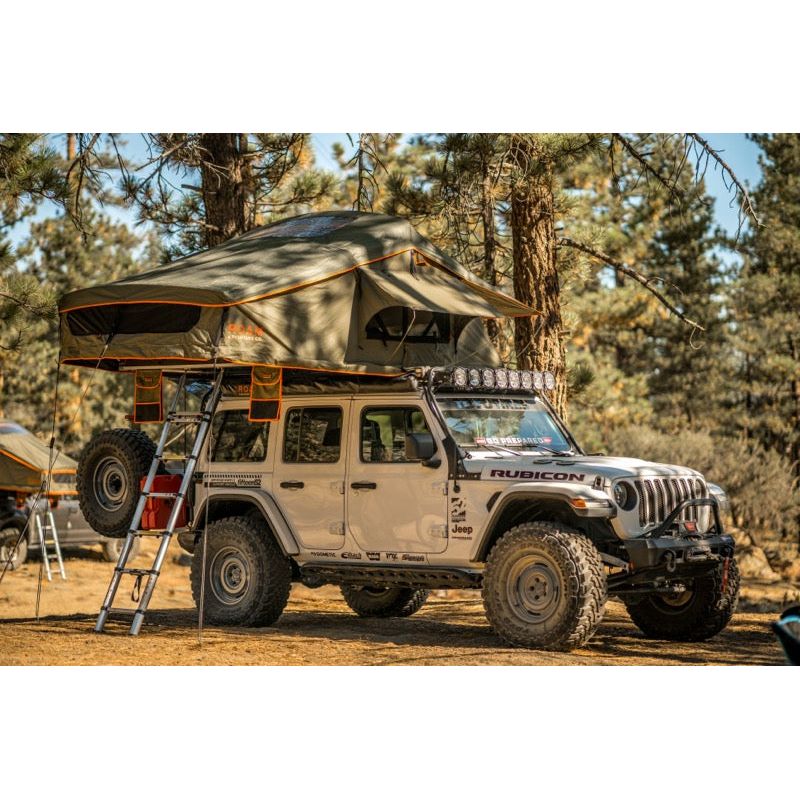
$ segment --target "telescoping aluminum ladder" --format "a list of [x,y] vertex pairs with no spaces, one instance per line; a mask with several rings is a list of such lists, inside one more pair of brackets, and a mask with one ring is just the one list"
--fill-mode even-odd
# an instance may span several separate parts
[[[52,580],[51,562],[56,561],[61,579],[66,580],[66,576],[57,529],[49,502],[46,500],[37,502],[32,512],[36,532],[39,544],[43,564],[48,581]],[[48,549],[48,536],[53,549],[53,554]]]
[[[211,426],[211,421],[221,393],[223,370],[217,370],[210,390],[206,395],[199,412],[182,412],[177,410],[178,401],[186,386],[186,373],[182,375],[164,422],[152,463],[144,482],[135,512],[95,626],[95,632],[102,632],[110,614],[133,615],[129,633],[134,636],[139,633],[181,511],[191,484],[199,456]],[[164,455],[172,425],[197,425],[190,453],[185,459],[183,478],[178,492],[153,492],[152,486],[160,464],[167,460]],[[174,503],[165,528],[156,530],[141,530],[141,522],[148,498],[174,498]],[[127,564],[135,538],[153,535],[161,540],[151,569],[129,568]],[[113,603],[123,575],[131,575],[137,579],[137,584],[146,578],[145,585],[139,596],[138,605],[135,609],[114,607]]]

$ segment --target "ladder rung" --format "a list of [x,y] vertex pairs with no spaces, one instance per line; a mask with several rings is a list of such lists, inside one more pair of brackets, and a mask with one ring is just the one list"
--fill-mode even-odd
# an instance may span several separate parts
[[176,492],[142,492],[142,496],[143,495],[149,498],[177,498],[182,495]]
[[162,455],[157,457],[163,462],[178,461],[184,461],[191,457],[188,455],[183,456],[177,455]]
[[158,571],[153,569],[129,568],[125,568],[115,567],[115,570],[121,573],[125,574],[141,576],[154,575],[159,575]]
[[123,614],[132,615],[136,614],[138,609],[134,608],[111,607],[109,608],[103,608],[103,610],[110,614]]
[[159,537],[173,533],[175,531],[169,531],[165,529],[154,529],[150,530],[142,530],[131,532],[133,536],[150,536]]

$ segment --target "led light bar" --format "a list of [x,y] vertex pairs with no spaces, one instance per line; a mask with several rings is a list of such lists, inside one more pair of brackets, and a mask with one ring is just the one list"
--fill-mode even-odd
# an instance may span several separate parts
[[500,368],[475,368],[455,367],[440,374],[439,381],[461,390],[475,390],[482,389],[494,391],[552,391],[555,387],[555,377],[550,371],[546,372]]

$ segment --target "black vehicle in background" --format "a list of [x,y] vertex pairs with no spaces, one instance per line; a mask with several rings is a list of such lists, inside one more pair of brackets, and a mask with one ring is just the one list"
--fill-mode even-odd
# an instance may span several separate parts
[[[106,561],[116,562],[124,539],[112,539],[100,535],[89,526],[80,509],[77,497],[62,497],[51,499],[50,505],[62,550],[76,547],[100,544]],[[22,506],[17,506],[17,494],[0,491],[0,571],[4,567],[31,513],[33,505],[33,497],[28,497]],[[40,551],[40,545],[34,520],[31,520],[23,538],[18,547],[11,564],[11,569],[16,569],[24,563],[30,554]]]

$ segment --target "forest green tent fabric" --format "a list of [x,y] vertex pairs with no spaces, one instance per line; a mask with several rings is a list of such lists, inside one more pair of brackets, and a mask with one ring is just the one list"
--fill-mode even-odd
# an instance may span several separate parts
[[406,219],[347,210],[302,215],[253,230],[223,244],[156,269],[99,286],[71,291],[60,300],[62,361],[114,370],[124,367],[186,363],[254,364],[359,372],[396,372],[404,367],[499,363],[480,318],[535,315],[536,311],[484,283],[416,231]]
[[[48,447],[25,428],[10,420],[0,419],[0,490],[28,493],[36,492],[40,488],[49,468],[50,451]],[[50,487],[50,494],[75,494],[74,478],[76,473],[77,463],[66,455],[58,454],[54,463]]]

